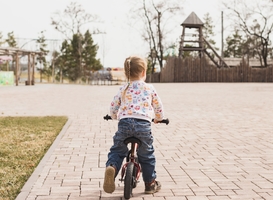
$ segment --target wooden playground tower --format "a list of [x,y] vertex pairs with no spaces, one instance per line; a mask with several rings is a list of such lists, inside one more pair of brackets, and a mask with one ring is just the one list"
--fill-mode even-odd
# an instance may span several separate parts
[[[213,48],[205,39],[203,35],[202,31],[204,24],[194,12],[192,12],[181,25],[183,27],[182,29],[182,33],[179,50],[179,56],[183,57],[183,52],[188,51],[198,51],[199,55],[200,58],[204,56],[204,52],[218,68],[225,67],[229,68],[229,67]],[[197,32],[192,33],[186,35],[185,30],[186,28],[193,29],[191,28],[197,29]],[[209,50],[213,51],[212,52],[211,54],[208,50]],[[199,40],[195,40],[196,36]],[[216,61],[215,58],[219,58]]]

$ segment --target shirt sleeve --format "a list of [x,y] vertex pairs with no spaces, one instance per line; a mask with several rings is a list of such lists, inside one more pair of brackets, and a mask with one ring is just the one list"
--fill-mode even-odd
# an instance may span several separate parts
[[119,92],[115,95],[111,103],[110,108],[110,115],[112,119],[117,119],[117,117],[119,109],[121,102],[121,92],[122,88],[120,88]]
[[154,110],[155,115],[155,119],[158,121],[160,121],[164,119],[164,115],[163,106],[162,102],[156,91],[154,87],[152,87],[153,92],[152,93],[152,106]]

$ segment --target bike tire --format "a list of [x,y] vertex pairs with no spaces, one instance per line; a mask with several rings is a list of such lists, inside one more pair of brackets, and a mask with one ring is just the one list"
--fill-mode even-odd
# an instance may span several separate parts
[[124,181],[124,198],[126,199],[130,199],[132,195],[132,191],[134,183],[134,163],[130,162],[127,166],[126,171],[126,173]]
[[136,181],[137,173],[137,169],[134,165],[133,174],[133,178],[132,187],[135,188],[137,187],[137,179]]

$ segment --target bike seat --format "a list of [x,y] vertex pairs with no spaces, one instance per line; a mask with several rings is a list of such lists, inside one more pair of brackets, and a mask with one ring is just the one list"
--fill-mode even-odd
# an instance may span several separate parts
[[136,144],[141,145],[141,142],[138,138],[134,137],[128,137],[130,138],[126,138],[124,141],[124,142],[127,146],[128,143],[138,143]]

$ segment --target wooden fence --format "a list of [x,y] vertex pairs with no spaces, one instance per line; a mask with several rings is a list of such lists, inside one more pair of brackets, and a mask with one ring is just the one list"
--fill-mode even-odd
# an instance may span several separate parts
[[273,68],[272,66],[265,68],[254,68],[250,66],[247,60],[243,59],[238,66],[227,68],[217,68],[216,66],[209,64],[205,58],[199,59],[184,59],[177,57],[170,57],[167,61],[161,72],[162,73],[157,73],[147,76],[147,82],[273,82]]

